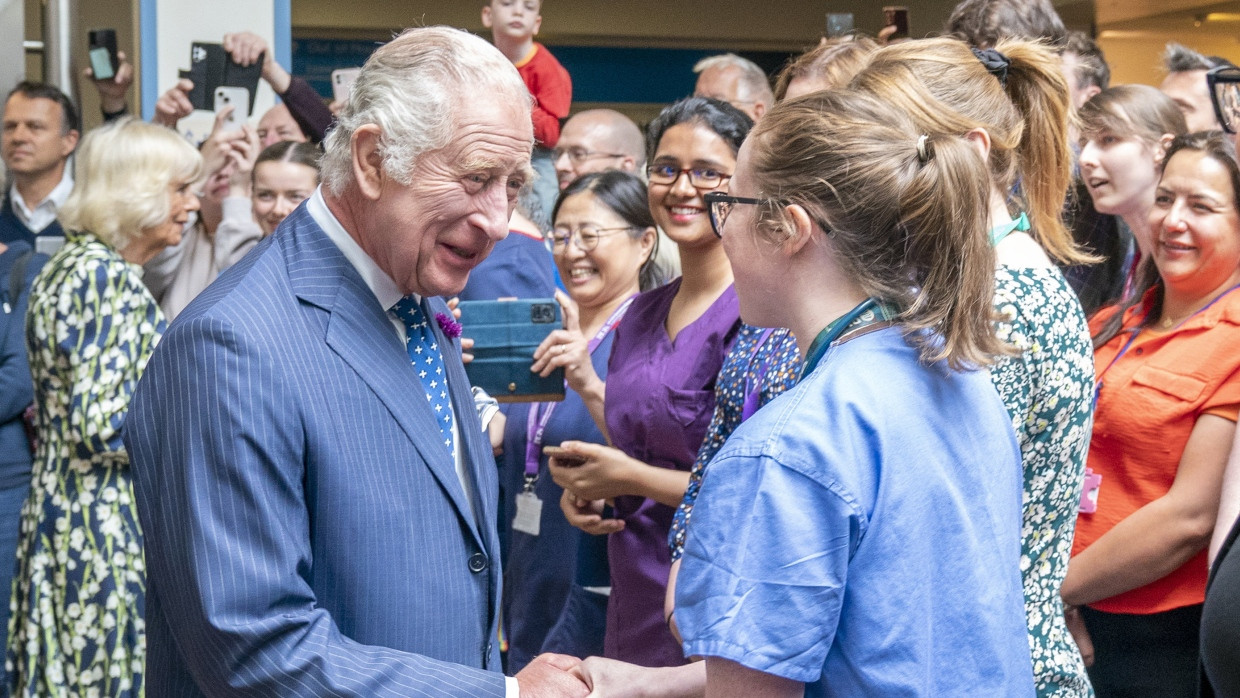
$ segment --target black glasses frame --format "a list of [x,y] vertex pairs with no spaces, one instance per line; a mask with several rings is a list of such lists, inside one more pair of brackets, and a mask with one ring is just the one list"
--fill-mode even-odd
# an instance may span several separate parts
[[1237,102],[1236,106],[1240,108],[1240,68],[1226,65],[1220,65],[1207,71],[1206,78],[1212,104],[1217,119],[1226,133],[1233,134],[1237,133],[1236,122],[1240,116],[1239,112],[1230,117],[1226,116],[1233,108],[1225,108],[1222,102],[1221,93],[1229,89],[1236,92]]
[[647,180],[652,184],[673,187],[682,175],[687,175],[691,186],[699,190],[708,190],[720,187],[729,181],[733,175],[729,173],[719,173],[719,182],[712,184],[700,184],[695,181],[695,172],[699,173],[703,170],[712,168],[691,167],[687,168],[671,168],[676,170],[675,174],[669,179],[658,178],[652,175],[653,171],[662,165],[648,164],[646,168]]
[[722,229],[730,212],[731,206],[736,204],[757,205],[773,203],[781,203],[777,200],[734,196],[721,192],[710,192],[703,195],[703,199],[706,204],[713,232],[718,238],[722,238]]

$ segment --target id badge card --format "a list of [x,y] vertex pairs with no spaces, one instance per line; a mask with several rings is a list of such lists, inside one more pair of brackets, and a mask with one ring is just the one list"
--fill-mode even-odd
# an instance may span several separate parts
[[516,513],[513,520],[513,529],[531,536],[538,536],[540,532],[541,515],[543,504],[534,492],[521,492],[516,499]]
[[1086,468],[1083,487],[1079,507],[1080,513],[1094,513],[1097,509],[1099,491],[1102,480],[1102,475],[1093,473],[1092,469]]

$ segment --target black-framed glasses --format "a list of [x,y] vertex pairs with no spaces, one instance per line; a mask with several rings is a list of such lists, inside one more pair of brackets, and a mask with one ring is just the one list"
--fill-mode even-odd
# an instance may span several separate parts
[[721,172],[712,168],[697,167],[693,168],[681,168],[668,164],[652,164],[647,166],[646,171],[648,181],[653,184],[666,185],[673,185],[682,174],[687,174],[692,187],[703,190],[716,189],[731,178],[732,174]]
[[1240,129],[1240,68],[1225,65],[1221,65],[1209,70],[1206,74],[1207,84],[1214,110],[1219,122],[1227,133],[1234,134]]
[[775,203],[781,203],[777,200],[733,196],[722,192],[709,192],[702,197],[708,208],[709,216],[713,231],[717,237],[722,238],[722,229],[733,206],[737,204],[756,205]]
[[621,153],[610,153],[598,151],[592,151],[585,148],[575,146],[566,148],[556,148],[552,150],[552,162],[558,161],[560,157],[567,156],[574,165],[580,165],[592,159],[607,158],[620,158],[626,156]]
[[565,227],[556,227],[544,237],[544,243],[548,250],[554,253],[566,251],[570,239],[576,247],[584,252],[589,252],[597,248],[600,238],[623,232],[629,232],[637,228],[633,226],[602,228],[587,224],[581,226],[575,230]]

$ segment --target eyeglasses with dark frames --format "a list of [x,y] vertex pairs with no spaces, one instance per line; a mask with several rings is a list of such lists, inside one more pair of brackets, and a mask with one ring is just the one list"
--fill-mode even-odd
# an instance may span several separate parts
[[544,237],[544,243],[547,249],[553,253],[566,251],[570,239],[576,247],[584,252],[590,252],[597,248],[600,239],[604,237],[622,232],[629,232],[635,230],[635,226],[603,228],[587,224],[581,226],[575,231],[566,227],[556,227]]
[[1227,65],[1221,65],[1209,70],[1206,74],[1207,84],[1216,117],[1226,132],[1234,135],[1240,127],[1240,68]]
[[776,204],[781,202],[775,199],[740,197],[731,195],[721,192],[709,192],[702,197],[708,208],[709,216],[713,231],[717,237],[722,238],[722,231],[727,218],[733,206],[737,204],[749,205]]
[[732,175],[707,167],[681,168],[668,164],[653,164],[646,167],[647,180],[652,184],[673,186],[683,173],[688,175],[690,185],[697,189],[703,190],[716,189],[729,180]]

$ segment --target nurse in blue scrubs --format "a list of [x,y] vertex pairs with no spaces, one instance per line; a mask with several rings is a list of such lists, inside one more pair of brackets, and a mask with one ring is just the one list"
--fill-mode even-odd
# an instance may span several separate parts
[[1008,350],[995,338],[991,306],[996,258],[986,238],[989,176],[977,149],[965,138],[920,136],[908,122],[872,97],[844,90],[823,92],[774,107],[742,147],[728,194],[707,195],[713,222],[732,263],[742,318],[749,324],[791,328],[806,363],[800,382],[740,426],[709,466],[688,532],[674,612],[687,655],[703,657],[708,696],[1034,695],[1020,576],[1021,462],[1009,418],[984,368]]

